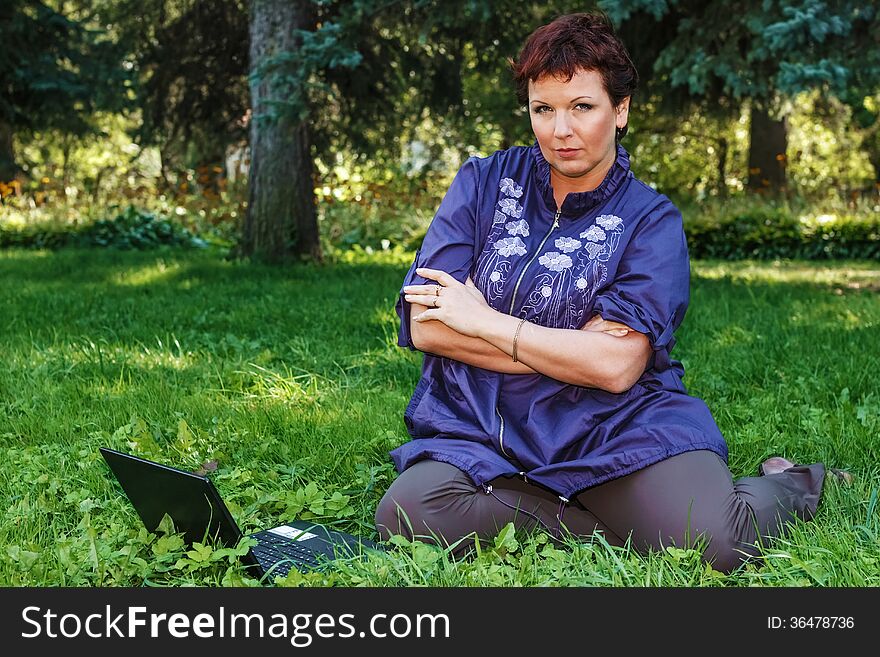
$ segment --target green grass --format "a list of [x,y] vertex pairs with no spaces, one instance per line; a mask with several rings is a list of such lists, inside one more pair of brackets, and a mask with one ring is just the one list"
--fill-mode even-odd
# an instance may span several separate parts
[[[54,252],[0,251],[0,356],[0,456],[3,460],[0,482],[0,585],[256,585],[243,574],[233,550],[186,549],[172,532],[147,533],[96,451],[102,444],[191,470],[216,460],[215,481],[246,533],[295,516],[310,517],[359,535],[374,537],[372,511],[395,475],[386,452],[406,439],[401,413],[418,378],[420,355],[396,347],[395,296],[412,254],[393,252],[357,255],[330,265],[278,269],[228,262],[213,253],[170,251],[146,253],[91,250]],[[829,482],[817,517],[764,547],[766,560],[725,576],[703,566],[692,549],[643,555],[597,541],[555,546],[541,533],[529,536],[504,532],[476,558],[457,563],[438,547],[402,542],[396,550],[361,561],[339,562],[328,572],[288,576],[284,585],[455,586],[609,585],[614,586],[880,586],[880,514],[878,510],[880,406],[877,372],[880,368],[880,267],[875,263],[695,263],[691,307],[674,352],[686,365],[689,391],[706,399],[729,443],[734,476],[752,475],[761,459],[774,454],[851,469],[856,479],[851,487]]]

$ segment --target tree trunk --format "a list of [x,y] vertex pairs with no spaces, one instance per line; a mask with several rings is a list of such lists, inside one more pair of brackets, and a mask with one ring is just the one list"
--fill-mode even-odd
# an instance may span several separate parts
[[864,146],[868,146],[868,158],[874,170],[875,184],[875,189],[880,191],[880,149],[875,144],[872,148],[867,142]]
[[727,139],[723,137],[718,138],[717,184],[716,188],[719,198],[727,198],[726,168],[729,146]]
[[[311,155],[308,122],[273,109],[273,102],[282,103],[289,100],[290,90],[285,86],[283,64],[274,64],[271,72],[259,71],[267,60],[284,52],[294,52],[298,46],[295,31],[313,29],[313,19],[309,0],[252,0],[250,23],[250,58],[252,118],[250,125],[249,203],[241,242],[236,254],[276,263],[286,262],[302,254],[317,259],[321,258],[314,192],[313,172],[314,166]],[[306,90],[293,90],[304,94]]]
[[773,119],[765,108],[752,105],[751,114],[748,189],[753,192],[775,194],[784,191],[787,185],[786,167],[787,163],[787,121],[784,117],[780,119]]
[[13,132],[12,125],[4,121],[0,120],[0,182],[9,183],[15,178],[18,171],[15,161],[15,157],[13,141]]
[[62,142],[62,187],[65,198],[67,197],[67,190],[69,186],[70,170],[70,156],[73,145],[73,137],[70,135],[64,135]]
[[164,193],[168,193],[173,196],[177,190],[173,189],[173,187],[169,177],[168,158],[166,151],[167,143],[163,140],[158,145],[158,151],[160,167],[160,171],[159,190]]

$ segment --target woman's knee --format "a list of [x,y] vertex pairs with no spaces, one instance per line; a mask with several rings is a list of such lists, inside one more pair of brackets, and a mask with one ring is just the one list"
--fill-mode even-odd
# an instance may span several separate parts
[[377,507],[375,515],[375,523],[381,538],[385,540],[396,533],[411,539],[415,538],[432,541],[442,536],[451,540],[459,537],[450,535],[460,533],[459,525],[465,520],[462,513],[479,490],[464,473],[453,466],[440,462],[425,460],[415,464],[402,473],[389,488]]
[[381,539],[386,540],[392,535],[402,533],[399,512],[400,508],[398,502],[394,499],[390,490],[383,496],[376,509],[374,521],[377,530]]
[[695,513],[690,517],[685,536],[686,547],[693,548],[701,551],[703,561],[710,564],[714,570],[729,573],[741,566],[744,562],[752,560],[760,554],[760,549],[756,544],[758,540],[754,517],[750,512],[747,505],[735,497],[730,497],[725,503],[703,507],[700,513]]
[[702,555],[703,561],[709,563],[713,569],[728,574],[742,565],[745,561],[751,561],[759,557],[760,551],[754,543],[749,543],[738,539],[735,532],[731,531],[715,532]]
[[735,490],[726,464],[712,452],[700,450],[671,457],[630,475],[592,489],[578,497],[582,504],[622,536],[631,532],[633,544],[639,551],[662,550],[670,546],[700,550],[704,560],[720,571],[729,572],[756,553],[754,542],[756,536],[754,515],[748,505]]

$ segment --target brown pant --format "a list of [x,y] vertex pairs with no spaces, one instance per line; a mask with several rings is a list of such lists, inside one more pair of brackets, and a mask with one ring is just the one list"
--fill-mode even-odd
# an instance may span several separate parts
[[453,550],[458,555],[472,550],[474,534],[481,540],[491,539],[510,521],[518,528],[532,529],[539,524],[555,536],[565,532],[586,537],[599,530],[611,545],[622,545],[631,534],[633,545],[641,551],[669,546],[685,547],[706,546],[702,557],[716,569],[727,573],[758,552],[755,545],[759,538],[782,535],[786,523],[796,517],[807,520],[817,511],[826,469],[821,463],[791,468],[781,473],[759,477],[745,477],[733,482],[729,470],[720,457],[708,450],[685,452],[618,479],[587,489],[565,506],[557,496],[518,477],[499,477],[484,488],[476,486],[467,474],[446,463],[424,460],[412,465],[394,481],[376,509],[376,527],[384,540],[393,534],[450,545],[464,538]]

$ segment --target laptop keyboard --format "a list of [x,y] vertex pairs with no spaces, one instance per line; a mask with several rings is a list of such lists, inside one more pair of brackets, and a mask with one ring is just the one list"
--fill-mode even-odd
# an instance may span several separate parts
[[280,537],[263,534],[258,537],[259,543],[251,549],[253,553],[266,571],[274,564],[278,564],[272,570],[272,575],[284,576],[290,571],[291,567],[301,564],[311,568],[316,568],[322,564],[313,551],[306,548],[294,541]]

